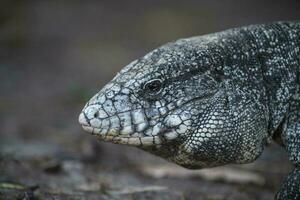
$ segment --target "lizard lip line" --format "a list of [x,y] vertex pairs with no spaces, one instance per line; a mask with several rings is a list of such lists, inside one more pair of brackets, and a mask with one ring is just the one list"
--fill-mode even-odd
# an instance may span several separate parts
[[137,146],[145,146],[158,145],[162,143],[161,139],[159,135],[151,136],[133,136],[138,133],[135,133],[131,135],[127,134],[128,135],[115,135],[110,133],[112,132],[109,132],[105,134],[98,134],[94,133],[95,129],[98,129],[88,126],[82,125],[83,129],[91,133],[99,138],[104,141],[111,142],[117,144],[123,144]]
[[88,126],[82,125],[83,129],[86,131],[91,133],[97,137],[101,140],[107,142],[111,142],[117,144],[121,144],[135,146],[147,146],[160,145],[166,141],[164,134],[174,129],[162,129],[157,135],[145,136],[141,136],[140,133],[134,132],[136,133],[130,134],[122,134],[124,135],[114,133],[110,131],[105,134],[99,134],[95,133],[95,130],[101,130],[99,129]]
[[[109,127],[105,128],[107,127],[101,128],[97,128],[86,125],[82,125],[83,129],[88,132],[92,133],[93,135],[100,136],[105,136],[122,137],[134,137],[135,134],[139,134],[138,132],[127,134],[120,134],[118,130],[109,130]],[[103,134],[100,132],[103,130],[108,130],[107,133]],[[132,125],[127,125],[129,126],[124,126],[124,128],[129,127]]]

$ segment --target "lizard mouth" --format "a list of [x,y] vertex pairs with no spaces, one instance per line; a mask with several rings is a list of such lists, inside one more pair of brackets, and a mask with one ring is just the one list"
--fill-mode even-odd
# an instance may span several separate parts
[[121,144],[133,146],[148,146],[159,145],[163,142],[162,141],[159,135],[151,136],[141,136],[140,132],[132,135],[122,135],[116,134],[116,132],[112,130],[113,131],[108,132],[105,134],[96,134],[102,130],[98,128],[94,128],[90,126],[84,125],[82,125],[83,129],[88,132],[92,133],[94,135],[102,141],[111,142],[117,144]]
[[[83,111],[79,116],[79,122],[84,130],[96,136],[99,140],[103,141],[110,142],[117,144],[121,144],[133,146],[153,146],[162,144],[162,139],[160,135],[161,129],[157,129],[156,134],[147,134],[147,130],[152,130],[154,127],[149,126],[149,124],[145,119],[141,120],[143,116],[138,115],[139,119],[131,120],[126,120],[126,124],[121,125],[120,120],[116,121],[119,123],[114,123],[117,122],[112,120],[119,119],[116,115],[114,116],[107,117],[104,119],[96,119],[100,121],[105,120],[108,122],[104,126],[102,121],[101,125],[96,126],[93,122],[94,117],[90,119]],[[136,123],[131,123],[134,121]]]

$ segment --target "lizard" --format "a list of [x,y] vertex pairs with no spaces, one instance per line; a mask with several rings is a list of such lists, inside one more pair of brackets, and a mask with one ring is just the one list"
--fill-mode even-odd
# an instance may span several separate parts
[[273,140],[277,141],[286,151],[289,159],[295,167],[288,175],[275,196],[279,200],[293,200],[300,199],[300,96],[299,83],[300,55],[300,22],[294,21],[282,21],[263,24],[245,26],[205,35],[181,39],[167,43],[125,66],[117,75],[94,96],[88,101],[79,116],[79,121],[85,131],[89,132],[104,141],[134,146],[161,157],[189,169],[198,169],[214,167],[229,164],[241,164],[253,162],[260,156],[266,146]]

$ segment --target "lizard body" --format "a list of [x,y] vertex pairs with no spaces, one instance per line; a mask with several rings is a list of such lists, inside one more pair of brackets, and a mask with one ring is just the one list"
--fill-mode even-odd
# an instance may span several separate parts
[[217,33],[183,39],[168,43],[154,50],[143,57],[131,63],[118,73],[114,79],[109,83],[87,103],[79,117],[79,121],[85,130],[105,141],[135,146],[162,157],[187,168],[198,169],[217,166],[232,163],[246,163],[253,162],[262,152],[266,144],[275,138],[282,143],[295,167],[282,186],[276,197],[278,199],[300,199],[300,92],[299,88],[300,50],[300,22],[277,22],[263,25],[255,25],[232,29]]

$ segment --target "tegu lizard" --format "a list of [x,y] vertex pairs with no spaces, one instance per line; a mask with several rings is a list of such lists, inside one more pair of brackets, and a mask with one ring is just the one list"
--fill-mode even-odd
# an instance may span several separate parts
[[79,117],[79,121],[85,130],[96,136],[101,140],[138,147],[187,168],[198,169],[218,166],[233,163],[250,163],[259,157],[268,143],[275,139],[285,148],[290,160],[295,166],[294,170],[289,174],[275,198],[285,200],[293,200],[300,199],[300,96],[299,83],[300,55],[300,22],[276,22],[267,24],[246,26],[206,35],[177,40],[166,44],[152,51],[141,58],[134,61],[121,70],[112,80],[93,97],[86,104]]

